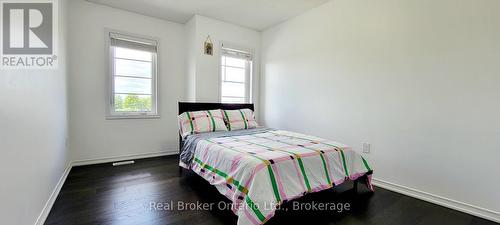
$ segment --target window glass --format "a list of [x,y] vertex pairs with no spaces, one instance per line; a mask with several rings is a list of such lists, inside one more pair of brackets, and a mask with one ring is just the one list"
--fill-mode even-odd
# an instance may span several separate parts
[[[114,33],[110,33],[111,43],[110,47],[111,79],[111,87],[110,94],[111,94],[110,111],[109,116],[120,116],[157,115],[156,94],[156,57],[157,55],[155,41],[149,40],[144,42],[144,39],[127,36]],[[137,38],[137,42],[133,41]]]
[[250,101],[250,87],[252,74],[251,67],[252,63],[250,54],[244,53],[237,51],[225,49],[223,47],[221,58],[221,74],[220,95],[220,99],[222,103],[246,103]]

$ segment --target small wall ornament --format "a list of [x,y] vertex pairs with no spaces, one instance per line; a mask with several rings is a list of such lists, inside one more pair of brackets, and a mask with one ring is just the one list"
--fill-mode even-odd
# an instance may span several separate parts
[[211,40],[210,36],[209,34],[204,44],[204,53],[205,55],[209,55],[212,56],[213,54],[213,44]]

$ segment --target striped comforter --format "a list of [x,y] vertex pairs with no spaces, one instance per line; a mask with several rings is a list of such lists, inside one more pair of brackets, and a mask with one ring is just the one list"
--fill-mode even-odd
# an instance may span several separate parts
[[[255,224],[264,224],[275,214],[276,206],[286,201],[291,200],[312,192],[320,191],[342,183],[348,179],[354,180],[372,170],[367,162],[358,154],[342,144],[311,136],[285,131],[268,129],[260,132],[232,135],[225,135],[217,137],[198,138],[190,165],[191,169],[215,186],[220,192],[232,201],[233,205],[232,209],[238,217],[238,225]],[[369,180],[368,186],[372,188]]]

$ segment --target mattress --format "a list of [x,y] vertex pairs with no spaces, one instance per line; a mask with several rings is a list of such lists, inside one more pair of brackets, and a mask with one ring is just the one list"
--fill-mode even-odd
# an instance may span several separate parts
[[331,188],[348,180],[354,180],[367,174],[368,186],[372,190],[371,181],[372,170],[368,163],[362,156],[343,144],[321,138],[292,132],[265,128],[258,128],[249,130],[222,132],[215,132],[188,136],[184,141],[184,145],[181,151],[181,160],[180,165],[193,171],[205,179],[232,202],[231,208],[238,217],[238,225],[256,224],[263,224],[271,218],[279,205],[307,194]]

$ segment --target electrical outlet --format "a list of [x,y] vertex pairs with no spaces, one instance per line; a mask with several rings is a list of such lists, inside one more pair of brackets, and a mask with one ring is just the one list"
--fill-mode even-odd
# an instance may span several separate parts
[[367,143],[363,143],[362,147],[363,149],[363,153],[369,154],[371,151],[371,144]]

